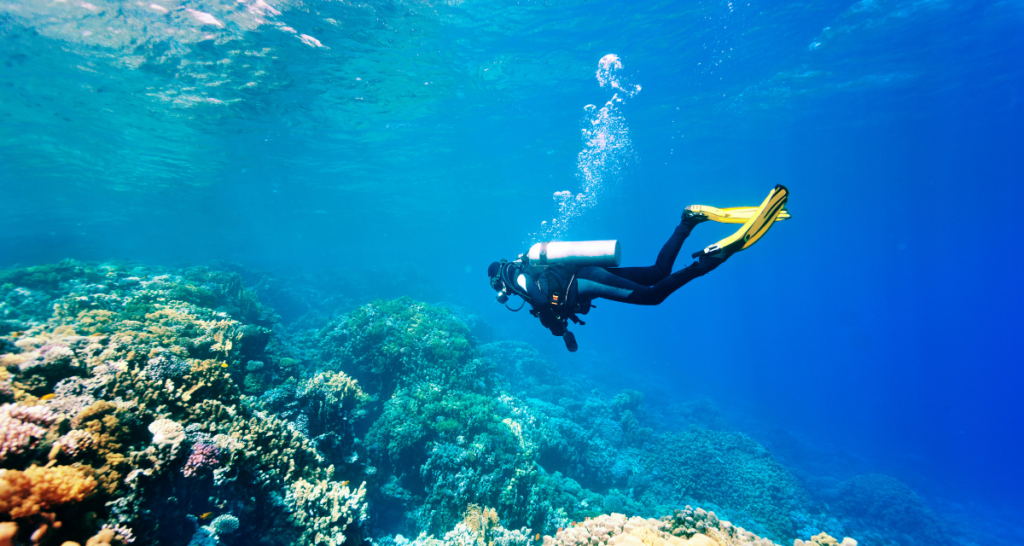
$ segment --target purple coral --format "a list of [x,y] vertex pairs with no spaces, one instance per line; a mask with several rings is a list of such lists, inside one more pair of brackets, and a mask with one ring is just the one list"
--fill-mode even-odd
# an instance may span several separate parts
[[47,343],[35,351],[34,357],[20,364],[19,368],[21,372],[28,372],[37,368],[50,367],[75,366],[77,362],[75,353],[72,349],[65,345],[57,343]]
[[160,355],[148,360],[143,372],[150,380],[156,380],[177,379],[187,374],[190,370],[190,364],[183,360],[176,358],[172,355],[166,356]]
[[37,439],[45,435],[49,426],[57,420],[57,416],[44,406],[24,406],[17,404],[4,404],[0,409],[0,461],[4,461],[8,456],[22,453],[33,445]]
[[198,443],[193,445],[189,456],[182,471],[184,476],[189,477],[204,469],[210,469],[220,464],[221,451],[215,446],[210,444]]
[[77,457],[87,450],[95,447],[96,443],[94,436],[88,431],[75,429],[70,431],[55,442],[55,444],[62,452],[71,457]]

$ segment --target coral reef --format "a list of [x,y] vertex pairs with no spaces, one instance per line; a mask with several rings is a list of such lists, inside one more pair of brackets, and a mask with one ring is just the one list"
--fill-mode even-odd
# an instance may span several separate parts
[[[616,513],[589,518],[560,530],[553,536],[544,537],[543,546],[599,546],[603,545],[626,546],[778,546],[771,541],[732,525],[728,522],[718,520],[713,513],[688,507],[683,511],[678,511],[672,516],[660,520],[631,517]],[[699,526],[699,531],[693,528]]]
[[850,538],[846,537],[840,542],[831,536],[825,533],[822,533],[813,537],[809,541],[804,541],[797,538],[794,542],[794,546],[857,546],[857,541]]
[[[769,545],[798,538],[797,544],[845,545],[826,535],[796,536],[811,528],[809,495],[769,451],[743,434],[728,431],[720,414],[707,402],[672,407],[660,418],[685,427],[659,431],[639,390],[608,392],[585,379],[562,373],[527,345],[507,340],[481,344],[476,333],[490,335],[488,327],[466,310],[402,298],[357,305],[351,297],[333,296],[323,305],[310,301],[318,292],[244,274],[200,268],[173,270],[122,264],[65,263],[0,271],[0,546],[45,543],[221,545],[255,541],[306,546],[372,543],[384,546],[600,546]],[[832,501],[859,533],[872,534],[875,521],[894,530],[908,517],[924,530],[928,512],[897,486],[862,478],[845,483]],[[264,293],[292,308],[281,314],[262,300]],[[832,517],[824,504],[812,508],[824,518]],[[329,317],[339,305],[350,312]]]
[[48,433],[48,428],[56,421],[57,417],[53,412],[42,406],[27,407],[15,404],[4,404],[0,409],[0,461],[4,462],[24,453],[37,444]]
[[711,502],[747,514],[749,523],[758,522],[774,537],[793,537],[795,532],[790,514],[799,506],[806,503],[805,495],[794,477],[780,464],[774,460],[766,449],[743,434],[714,431],[695,427],[683,433],[663,435],[645,454],[645,463],[650,471],[666,478],[652,482],[647,494],[662,499],[675,499],[677,503],[689,498],[701,504]]
[[80,502],[90,495],[95,490],[97,483],[88,473],[88,467],[79,468],[68,466],[40,467],[33,465],[24,471],[12,470],[0,470],[0,513],[14,519],[27,518],[66,504]]
[[[258,538],[271,530],[286,543],[311,544],[305,524],[290,512],[300,506],[330,506],[334,489],[307,491],[302,505],[282,500],[308,483],[328,479],[336,470],[318,450],[313,439],[287,421],[267,413],[258,399],[243,397],[237,384],[245,375],[245,362],[263,361],[261,386],[306,379],[300,374],[286,377],[275,363],[287,356],[268,352],[271,315],[257,303],[254,292],[239,289],[237,276],[199,268],[173,273],[113,264],[91,265],[66,262],[58,265],[7,271],[0,275],[4,289],[0,319],[14,341],[1,356],[11,401],[0,408],[0,444],[6,517],[19,527],[14,542],[25,540],[25,529],[42,528],[41,516],[51,519],[46,531],[63,540],[84,543],[124,542],[133,535],[146,544],[185,542],[189,536],[166,530],[182,528],[189,516],[238,505],[240,517],[223,515],[207,528],[212,538],[227,534]],[[359,488],[345,497],[347,511],[336,512],[319,529],[337,539],[357,535],[366,490]],[[356,407],[359,387],[333,376],[323,381],[322,410],[329,419],[346,419],[339,411]],[[256,507],[240,505],[242,499],[261,500]],[[99,531],[104,521],[113,531]]]
[[856,476],[839,484],[836,489],[825,494],[836,511],[850,521],[849,528],[864,537],[863,542],[888,543],[906,546],[923,542],[934,545],[946,545],[955,543],[950,537],[941,520],[927,507],[922,499],[907,485],[892,477],[879,474],[867,474]]

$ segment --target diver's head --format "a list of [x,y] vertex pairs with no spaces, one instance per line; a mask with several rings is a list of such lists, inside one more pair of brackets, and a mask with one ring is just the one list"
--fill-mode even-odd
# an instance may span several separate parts
[[487,271],[491,287],[497,291],[501,291],[503,287],[503,283],[501,280],[501,264],[498,262],[492,262],[489,266]]
[[490,285],[494,290],[498,292],[497,299],[499,303],[504,303],[508,300],[507,290],[502,278],[502,267],[504,260],[501,262],[494,262],[489,265],[488,270]]

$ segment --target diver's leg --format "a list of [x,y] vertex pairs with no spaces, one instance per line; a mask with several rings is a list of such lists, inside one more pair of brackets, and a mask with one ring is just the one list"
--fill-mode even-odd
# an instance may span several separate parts
[[577,284],[577,301],[588,301],[597,298],[602,298],[614,301],[625,302],[635,291],[650,289],[648,287],[611,273],[609,269],[591,266],[582,269],[576,274]]
[[587,267],[577,273],[578,291],[577,298],[582,301],[598,298],[638,305],[658,305],[675,291],[692,280],[713,270],[726,260],[728,255],[721,253],[703,256],[686,268],[675,272],[651,286],[645,286],[613,274],[611,270],[597,267]]
[[674,263],[683,243],[697,222],[685,216],[661,250],[654,265],[643,267],[630,267],[610,268],[606,270],[612,274],[639,284],[649,286],[654,285],[671,274]]
[[643,290],[634,292],[624,303],[643,305],[658,305],[674,292],[692,280],[706,274],[721,265],[729,256],[723,253],[705,255],[685,268],[673,273],[653,286]]

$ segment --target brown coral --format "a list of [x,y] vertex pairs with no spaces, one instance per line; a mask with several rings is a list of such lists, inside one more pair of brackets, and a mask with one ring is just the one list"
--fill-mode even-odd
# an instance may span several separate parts
[[[86,546],[111,546],[115,544],[123,544],[124,540],[114,529],[108,529],[106,528],[101,530],[95,535],[87,540]],[[67,543],[61,546],[69,546]],[[77,546],[77,543],[71,543],[74,544]]]
[[478,505],[474,504],[469,504],[464,514],[463,522],[466,526],[477,538],[477,545],[484,546],[490,543],[489,536],[491,530],[499,525],[499,519],[496,511],[492,508],[482,508]]
[[96,476],[105,492],[113,494],[119,489],[124,475],[130,470],[130,463],[120,450],[129,442],[131,431],[121,423],[116,414],[118,407],[103,400],[96,402],[78,414],[72,421],[72,425],[75,429],[88,432],[93,441],[91,448],[91,457],[86,460],[97,466]]
[[[572,526],[558,531],[555,536],[544,537],[543,546],[753,546],[776,546],[772,542],[717,519],[712,512],[687,507],[686,511],[678,511],[673,515],[659,520],[636,517],[628,518],[622,514],[603,515],[577,523]],[[690,533],[680,527],[679,523],[695,524],[699,520],[702,531]]]
[[61,466],[41,467],[34,465],[24,471],[4,470],[0,476],[0,514],[4,514],[13,519],[28,517],[57,506],[69,503],[80,502],[86,498],[95,490],[97,482],[85,469],[92,470],[88,467]]
[[0,522],[0,546],[13,546],[15,538],[18,532],[18,525],[13,522]]

